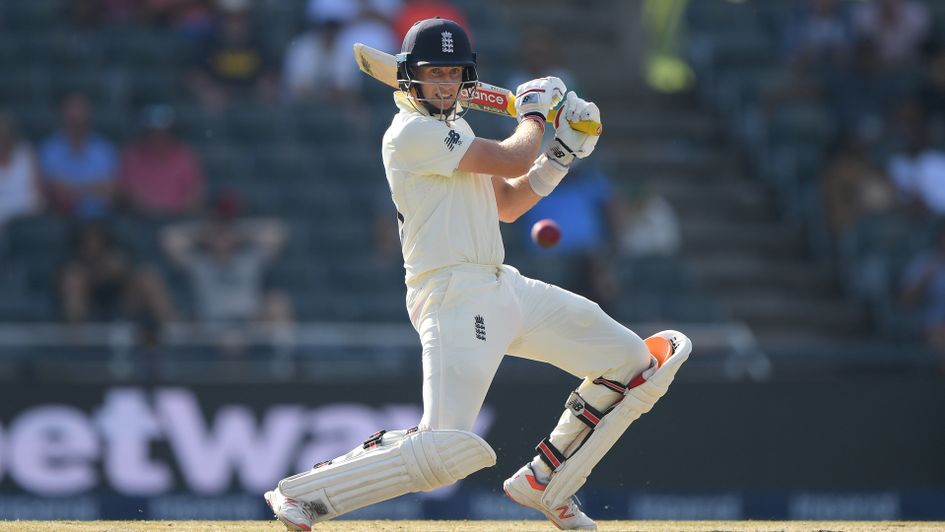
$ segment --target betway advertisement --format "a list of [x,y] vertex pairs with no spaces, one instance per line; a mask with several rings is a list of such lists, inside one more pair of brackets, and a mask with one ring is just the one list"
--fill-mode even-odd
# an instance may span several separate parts
[[158,388],[153,390],[123,388],[104,388],[100,403],[85,409],[65,403],[37,404],[21,411],[0,429],[0,444],[3,448],[0,475],[31,494],[57,497],[75,495],[103,488],[128,496],[153,496],[183,489],[200,495],[223,494],[234,488],[261,494],[290,472],[303,470],[320,460],[348,452],[354,443],[382,427],[410,427],[419,421],[419,406],[412,404],[391,404],[376,406],[339,402],[311,408],[300,404],[277,404],[262,408],[238,403],[222,405],[207,417],[196,392],[182,388]]
[[[0,396],[0,519],[261,519],[270,516],[260,496],[282,478],[349,451],[377,430],[412,427],[421,417],[419,378],[398,382],[376,378],[350,382],[180,386],[38,385],[2,385]],[[754,384],[678,383],[651,413],[638,420],[595,470],[582,494],[587,508],[602,519],[666,518],[945,519],[945,470],[941,449],[945,448],[945,395],[940,381],[904,382],[881,378],[859,383]],[[498,464],[437,492],[407,496],[352,514],[359,518],[517,518],[541,517],[503,498],[500,482],[533,455],[533,447],[555,423],[574,380],[567,377],[543,381],[516,378],[495,384],[474,429],[496,449]],[[895,395],[895,405],[882,399]]]

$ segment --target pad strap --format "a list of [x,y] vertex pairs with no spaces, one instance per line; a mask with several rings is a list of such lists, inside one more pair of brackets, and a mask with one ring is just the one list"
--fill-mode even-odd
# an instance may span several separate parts
[[365,506],[386,500],[409,492],[428,491],[448,485],[481,469],[495,464],[496,455],[487,443],[475,434],[459,430],[440,430],[420,431],[413,428],[405,430],[380,431],[343,456],[317,464],[313,469],[281,480],[278,488],[284,496],[296,499],[311,506],[315,521],[325,521]]
[[[614,380],[607,379],[602,376],[592,380],[593,384],[601,385],[620,395],[616,402],[603,413],[584,400],[577,390],[573,391],[566,402],[565,408],[590,429],[580,435],[581,444],[576,446],[572,445],[566,450],[573,454],[591,435],[604,418],[623,398],[628,391],[646,382],[646,377],[657,364],[656,358],[651,358],[650,366],[636,376],[626,385]],[[549,437],[542,440],[536,448],[539,457],[554,471],[558,470],[569,458],[552,444]]]
[[556,470],[567,460],[563,453],[556,448],[551,442],[549,437],[545,437],[536,447],[539,456],[545,464],[549,466],[552,470]]
[[[649,367],[627,384],[621,396],[592,429],[586,431],[586,435],[573,451],[569,448],[570,456],[556,468],[542,496],[542,504],[552,508],[575,493],[583,484],[593,468],[624,432],[630,424],[652,408],[659,398],[665,394],[680,367],[688,358],[692,348],[691,341],[678,331],[665,331],[659,335],[670,336],[675,343],[671,356],[660,367],[654,357]],[[592,381],[616,392],[622,384],[601,377]]]
[[576,418],[580,420],[593,430],[606,414],[601,412],[585,401],[581,395],[577,391],[573,391],[569,397],[565,405],[572,413]]

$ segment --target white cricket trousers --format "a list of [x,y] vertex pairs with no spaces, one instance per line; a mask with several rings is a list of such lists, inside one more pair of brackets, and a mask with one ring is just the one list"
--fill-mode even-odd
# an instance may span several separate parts
[[408,289],[407,306],[411,320],[421,339],[423,379],[423,415],[419,428],[471,430],[499,365],[505,354],[549,363],[580,378],[604,377],[625,383],[649,365],[649,351],[639,336],[611,318],[594,302],[553,285],[525,277],[512,266],[458,265],[434,272],[418,286]]

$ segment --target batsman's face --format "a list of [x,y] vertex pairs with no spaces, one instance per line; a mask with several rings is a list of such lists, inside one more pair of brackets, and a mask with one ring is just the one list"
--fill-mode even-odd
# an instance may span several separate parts
[[452,108],[462,84],[463,74],[463,67],[457,66],[424,66],[418,68],[417,76],[419,81],[423,83],[423,95],[427,102],[442,110],[446,110]]

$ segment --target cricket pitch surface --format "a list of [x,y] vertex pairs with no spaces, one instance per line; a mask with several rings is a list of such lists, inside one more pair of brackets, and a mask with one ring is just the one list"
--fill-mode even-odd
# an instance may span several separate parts
[[[662,532],[666,531],[693,532],[817,532],[945,531],[945,522],[809,521],[597,521],[601,532]],[[34,531],[77,532],[207,532],[226,531],[273,532],[285,530],[284,526],[275,521],[0,521],[0,532],[30,532]],[[312,528],[316,532],[555,532],[557,527],[547,521],[471,521],[457,520],[371,521],[339,520],[319,524]]]

